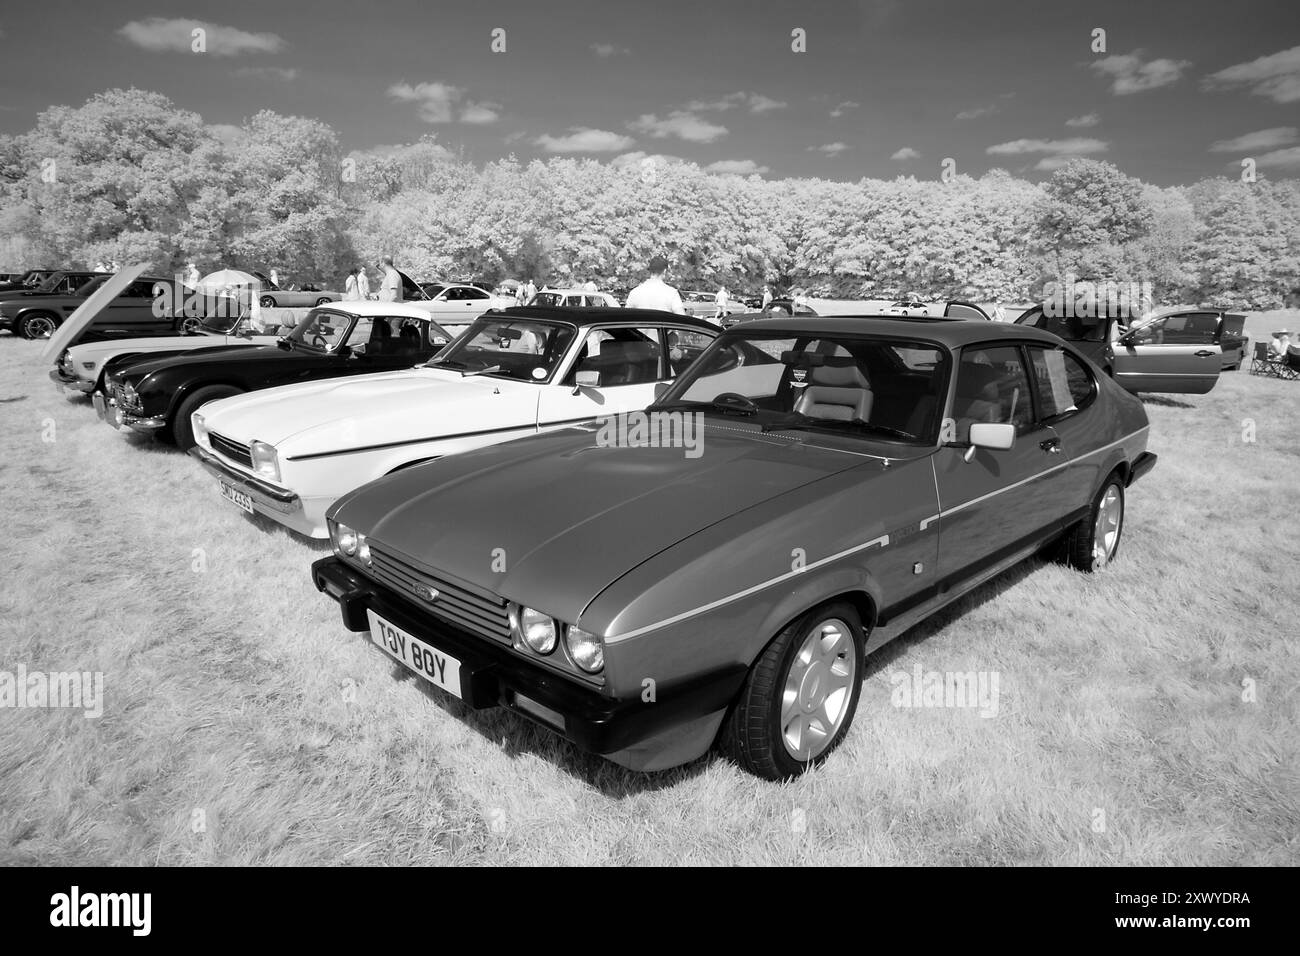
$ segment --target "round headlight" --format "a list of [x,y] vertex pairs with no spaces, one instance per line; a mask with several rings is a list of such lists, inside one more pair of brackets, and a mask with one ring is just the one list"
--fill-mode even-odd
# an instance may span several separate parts
[[583,670],[589,673],[595,673],[603,669],[603,643],[600,636],[575,626],[567,626],[566,631],[566,646],[573,661]]
[[352,529],[344,525],[338,524],[336,532],[336,543],[340,551],[347,556],[352,556],[356,555],[358,548],[358,534]]
[[525,607],[520,612],[520,629],[524,641],[534,652],[544,655],[549,654],[555,649],[557,642],[557,627],[554,619],[533,609]]

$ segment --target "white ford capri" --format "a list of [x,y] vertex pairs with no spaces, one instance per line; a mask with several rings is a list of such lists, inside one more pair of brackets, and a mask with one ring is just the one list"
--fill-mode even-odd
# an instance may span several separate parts
[[709,322],[652,310],[581,308],[536,308],[527,306],[486,314],[427,363],[411,369],[264,389],[207,404],[192,416],[196,446],[191,452],[217,480],[221,495],[246,512],[264,515],[299,533],[316,538],[327,538],[326,511],[342,494],[407,466],[608,415],[641,409],[654,401],[657,387],[682,373],[720,331]]

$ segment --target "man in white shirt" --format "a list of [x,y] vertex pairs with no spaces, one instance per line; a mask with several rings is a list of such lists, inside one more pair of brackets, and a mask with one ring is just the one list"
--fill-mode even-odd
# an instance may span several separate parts
[[368,300],[371,294],[369,278],[365,268],[361,266],[357,273],[357,292],[359,300]]
[[761,310],[765,312],[771,304],[773,300],[773,293],[770,285],[765,285],[762,300]]
[[627,298],[626,307],[633,308],[654,309],[684,315],[686,311],[678,291],[666,283],[663,278],[668,266],[667,260],[661,256],[654,256],[649,263],[650,276],[630,292]]
[[525,303],[531,302],[534,297],[537,293],[537,289],[532,279],[530,277],[525,286]]
[[391,257],[386,256],[380,261],[379,266],[383,276],[379,297],[380,301],[393,302],[402,302],[402,286],[400,276],[395,268]]
[[349,301],[354,301],[359,298],[358,289],[357,268],[353,267],[348,273],[345,282],[344,300]]
[[721,286],[715,296],[715,307],[716,305],[714,320],[720,320],[728,314],[729,294],[725,286]]

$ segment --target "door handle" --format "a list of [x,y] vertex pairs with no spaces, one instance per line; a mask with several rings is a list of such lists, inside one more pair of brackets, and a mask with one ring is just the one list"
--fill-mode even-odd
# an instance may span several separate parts
[[1202,349],[1195,352],[1194,355],[1198,357],[1207,357],[1216,354],[1214,351],[1207,349]]
[[1060,454],[1061,450],[1059,437],[1054,437],[1041,441],[1039,444],[1040,449],[1051,454]]

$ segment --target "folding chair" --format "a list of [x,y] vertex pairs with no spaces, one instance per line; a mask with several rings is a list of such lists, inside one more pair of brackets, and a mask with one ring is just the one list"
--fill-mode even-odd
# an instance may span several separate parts
[[1250,367],[1250,374],[1277,377],[1278,371],[1273,367],[1276,363],[1269,355],[1267,342],[1257,342],[1254,346],[1253,355]]
[[1280,377],[1289,380],[1300,380],[1300,356],[1294,349],[1288,349],[1285,363],[1279,363],[1283,366],[1279,369]]

